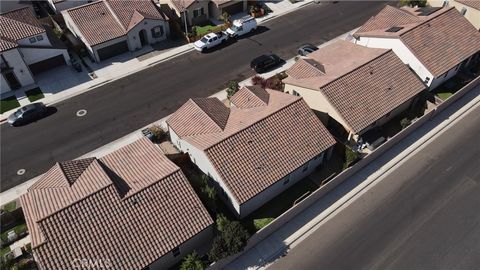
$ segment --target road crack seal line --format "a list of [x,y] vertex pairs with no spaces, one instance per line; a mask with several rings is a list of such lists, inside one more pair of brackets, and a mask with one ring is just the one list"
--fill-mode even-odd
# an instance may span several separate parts
[[87,110],[84,109],[80,109],[82,110],[77,111],[76,115],[79,117],[82,117],[86,115],[87,114]]

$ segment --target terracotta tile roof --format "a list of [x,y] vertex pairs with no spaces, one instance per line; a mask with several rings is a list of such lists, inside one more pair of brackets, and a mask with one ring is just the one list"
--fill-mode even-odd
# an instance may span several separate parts
[[156,7],[150,0],[104,0],[69,9],[67,11],[73,21],[87,41],[92,46],[123,36],[144,19],[166,20],[166,18]]
[[174,130],[177,135],[182,137],[208,133],[220,132],[224,129],[231,111],[220,101],[216,98],[196,98],[189,100],[177,110],[177,113],[173,114],[167,121],[170,127]]
[[243,0],[211,0],[211,2],[213,2],[217,7],[224,4],[232,2],[243,2]]
[[[369,48],[347,42],[341,41],[322,48],[309,55],[324,65],[326,73],[318,77],[302,79],[286,78],[285,83],[308,88],[322,93],[333,107],[337,110],[353,132],[358,133],[391,111],[421,92],[425,87],[415,74],[390,50],[376,49]],[[366,50],[374,50],[372,54],[361,52]],[[321,76],[327,76],[323,80]],[[328,72],[332,71],[333,75]]]
[[[241,204],[247,201],[265,189],[335,144],[335,141],[304,101],[300,98],[277,91],[271,90],[265,90],[268,94],[268,104],[259,106],[234,107],[230,108],[230,116],[224,129],[216,132],[201,134],[201,125],[196,125],[196,119],[191,118],[189,112],[181,108],[166,122],[170,125],[176,125],[180,122],[186,125],[197,126],[197,132],[190,132],[195,135],[180,137],[199,149],[204,151],[223,180],[233,195]],[[232,97],[236,104],[250,104],[249,101],[241,101],[241,98],[251,98],[251,95],[246,93],[247,89],[243,88]],[[255,91],[261,95],[258,99],[266,99],[261,91]]]
[[[142,269],[214,223],[179,168],[166,158],[157,147],[146,139],[141,139],[99,160],[95,159],[82,160],[72,163],[56,165],[50,170],[21,197],[21,201],[31,236],[33,249],[37,262],[42,269],[72,269],[74,259],[97,259],[108,260],[112,269]],[[123,194],[118,181],[128,189],[129,194]],[[68,176],[78,178],[71,184],[67,181]]]
[[231,102],[238,108],[249,108],[268,105],[269,99],[269,93],[264,89],[257,85],[255,86],[244,86],[231,98]]
[[480,1],[478,0],[454,0],[457,2],[463,4],[480,11]]
[[0,45],[0,51],[4,51],[18,46],[17,41],[29,37],[41,34],[45,32],[44,28],[36,18],[31,7],[25,7],[18,9],[14,10],[4,13],[0,14],[0,30],[1,28],[0,37],[1,40]]
[[[356,37],[368,37],[399,38],[426,67],[435,77],[440,76],[472,55],[480,50],[480,34],[454,7],[448,8],[431,8],[425,13],[429,15],[421,15],[423,9],[409,8],[398,8],[387,6],[378,14],[365,23],[354,35]],[[393,27],[400,27],[399,31],[387,31]]]
[[321,76],[326,74],[325,73],[325,67],[320,63],[319,63],[313,59],[310,58],[306,59],[301,59],[296,62],[291,68],[287,70],[287,75],[292,77],[296,79],[302,79]]

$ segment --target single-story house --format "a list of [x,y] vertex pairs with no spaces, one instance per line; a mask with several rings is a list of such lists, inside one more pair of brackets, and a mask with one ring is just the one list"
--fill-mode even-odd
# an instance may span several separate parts
[[428,87],[432,90],[456,74],[459,70],[468,65],[480,54],[480,32],[453,7],[448,8],[432,7],[418,8],[404,7],[400,8],[387,6],[375,16],[370,19],[355,32],[353,43],[373,48],[379,48],[392,49],[403,62],[409,65]]
[[46,70],[62,65],[69,64],[70,58],[65,45],[54,36],[52,30],[47,26],[42,25],[36,18],[32,8],[29,6],[0,14],[0,27],[2,30],[0,44],[0,63],[2,76],[0,76],[0,93],[4,93],[35,83],[34,75]]
[[213,221],[181,170],[164,155],[159,148],[144,137],[101,158],[88,158],[57,163],[35,183],[27,191],[21,198],[22,205],[31,239],[32,248],[35,260],[40,269],[168,269],[194,250],[201,252],[202,247],[208,246],[213,236]]
[[94,60],[98,62],[120,54],[125,52],[138,50],[147,45],[156,43],[165,40],[169,32],[169,26],[167,17],[163,14],[151,0],[102,0],[63,11],[62,12],[67,28],[84,43],[89,53]]
[[207,0],[203,1],[195,0],[165,0],[168,5],[176,14],[181,20],[183,25],[185,21],[185,15],[186,13],[187,25],[198,25],[203,23],[210,19],[218,20],[225,11],[231,15],[247,11],[247,0]]
[[313,110],[318,111],[323,122],[331,127],[340,124],[348,134],[348,140],[358,141],[361,136],[369,130],[381,125],[410,107],[419,93],[427,88],[418,77],[395,54],[392,50],[371,48],[358,45],[346,41],[340,40],[324,47],[308,55],[308,58],[298,60],[293,66],[285,72],[289,76],[282,81],[285,85],[284,91],[295,96],[301,96]]
[[473,25],[476,29],[480,31],[480,0],[429,0],[428,3],[433,7],[454,7]]
[[52,10],[59,14],[61,13],[61,11],[69,9],[82,5],[93,2],[95,0],[47,0],[48,3]]
[[201,171],[210,176],[216,183],[222,198],[238,217],[243,218],[309,174],[317,167],[330,158],[331,151],[335,143],[334,139],[301,97],[297,97],[273,90],[266,90],[256,86],[248,86],[240,89],[231,99],[232,104],[229,108],[217,98],[198,98],[190,99],[167,120],[167,124],[171,140],[176,147],[190,156],[191,161],[197,165]]

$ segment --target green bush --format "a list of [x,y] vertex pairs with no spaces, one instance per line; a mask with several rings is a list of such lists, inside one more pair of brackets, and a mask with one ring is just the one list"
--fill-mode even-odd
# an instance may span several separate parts
[[227,84],[227,98],[229,99],[238,91],[240,87],[237,81],[233,80],[230,80]]
[[271,217],[269,218],[254,219],[253,221],[256,232],[257,231],[261,229],[266,226],[274,220],[275,219]]
[[198,254],[197,255],[196,251],[192,251],[194,252],[188,255],[184,258],[180,267],[180,270],[203,270],[204,268],[203,262],[202,261]]
[[242,226],[240,222],[236,221],[230,221],[224,217],[219,216],[221,225],[217,224],[221,229],[221,234],[215,237],[213,242],[212,247],[208,255],[209,259],[213,261],[216,261],[221,259],[235,254],[242,251],[246,245],[249,237],[247,230]]
[[411,121],[407,118],[403,118],[402,120],[401,118],[400,124],[402,128],[403,129],[404,129],[410,125],[411,123]]

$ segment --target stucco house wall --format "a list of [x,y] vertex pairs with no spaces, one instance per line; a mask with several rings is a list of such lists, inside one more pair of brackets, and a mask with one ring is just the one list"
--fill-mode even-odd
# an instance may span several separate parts
[[446,6],[452,7],[452,6],[456,8],[460,13],[464,9],[466,9],[466,13],[463,16],[478,30],[480,30],[480,10],[475,9],[471,7],[458,2],[454,0],[429,0],[428,3],[433,7],[440,7],[444,6],[445,1],[446,2]]
[[69,62],[70,58],[66,49],[48,48],[32,48],[22,47],[24,48],[20,48],[22,54],[25,61],[27,65],[30,65],[59,55],[63,56],[67,65]]
[[[228,2],[223,4],[218,7],[214,4],[216,3],[211,2],[210,5],[209,10],[210,8],[210,15],[212,19],[218,19],[222,14],[222,12],[223,8],[236,4],[240,1],[243,2],[243,12],[247,11],[247,1],[245,0],[233,0],[235,1]],[[234,14],[229,14],[232,15]]]
[[[169,28],[168,24],[164,21],[160,20],[145,19],[138,24],[127,33],[127,38],[130,51],[134,51],[142,48],[140,36],[140,31],[145,30],[146,35],[148,44],[153,44],[162,41],[166,39],[169,32]],[[152,29],[160,25],[163,29],[163,35],[157,38],[153,37]]]
[[[43,33],[41,34],[29,37],[15,41],[20,45],[23,46],[42,46],[51,47],[52,45],[49,39],[48,38],[46,33]],[[30,40],[31,38],[32,40],[32,41]]]
[[[13,72],[17,79],[19,83],[23,86],[29,85],[34,83],[34,79],[33,77],[18,48],[14,48],[1,53],[2,56],[8,64],[9,67],[13,68]],[[1,82],[0,93],[5,93],[12,90],[7,83],[3,76],[0,76],[2,78]]]
[[192,162],[198,166],[201,171],[212,178],[216,182],[217,182],[221,189],[225,192],[225,196],[220,196],[231,209],[235,213],[240,214],[240,206],[233,194],[225,184],[222,180],[220,176],[204,152],[193,146],[185,140],[180,139],[173,129],[169,128],[170,139],[175,146],[181,151],[188,154]]
[[400,39],[381,38],[371,37],[360,37],[354,40],[356,44],[372,48],[392,49],[395,53],[404,63],[409,65],[412,70],[416,73],[427,86],[430,86],[435,78],[432,74],[405,45]]
[[[197,1],[193,3],[188,7],[187,8],[187,23],[189,26],[200,23],[208,19],[211,15],[209,12],[209,1],[203,0],[205,1]],[[166,0],[166,2],[170,8],[174,11],[179,18],[181,18],[181,22],[183,25],[185,20],[184,17],[184,12],[180,12],[177,8],[172,2],[171,0]],[[193,18],[194,12],[194,10],[201,9],[202,7],[204,11],[204,15],[197,18]]]
[[[254,211],[296,183],[311,174],[315,169],[318,166],[324,162],[324,157],[327,157],[327,150],[320,154],[315,158],[309,161],[291,173],[275,183],[257,195],[241,205],[240,217],[243,218],[247,216]],[[288,178],[288,184],[286,182]]]
[[177,263],[181,260],[187,255],[191,253],[195,250],[198,254],[202,255],[206,253],[209,246],[213,238],[213,226],[208,227],[196,235],[179,246],[180,254],[175,257],[171,251],[160,258],[151,264],[147,269],[154,270],[168,269]]

